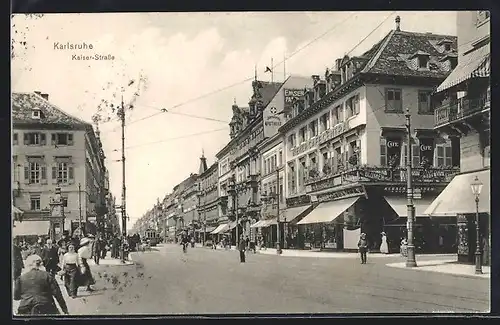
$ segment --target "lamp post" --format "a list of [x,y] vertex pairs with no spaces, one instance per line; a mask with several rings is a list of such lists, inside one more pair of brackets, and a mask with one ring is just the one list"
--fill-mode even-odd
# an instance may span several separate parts
[[471,184],[471,189],[475,197],[476,211],[476,221],[475,219],[476,227],[476,239],[475,262],[475,274],[482,274],[481,252],[480,247],[480,237],[479,214],[479,198],[483,185],[480,181],[476,175],[475,178]]
[[408,237],[407,250],[407,254],[406,267],[416,267],[417,265],[415,255],[414,236],[413,229],[415,209],[414,210],[413,197],[412,170],[412,162],[411,125],[410,121],[411,115],[409,109],[407,108],[405,116],[406,117],[407,139],[407,156],[406,160],[407,174],[407,231]]

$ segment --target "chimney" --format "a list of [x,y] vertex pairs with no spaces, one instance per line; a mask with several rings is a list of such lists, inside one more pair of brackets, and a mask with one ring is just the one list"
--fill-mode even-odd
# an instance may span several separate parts
[[400,24],[401,20],[400,16],[396,16],[395,20],[396,24],[396,31],[400,31]]
[[342,60],[341,58],[337,59],[335,61],[335,69],[336,71],[340,71],[340,68]]

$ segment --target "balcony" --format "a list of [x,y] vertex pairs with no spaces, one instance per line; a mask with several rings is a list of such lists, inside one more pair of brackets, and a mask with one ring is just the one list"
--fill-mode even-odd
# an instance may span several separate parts
[[[396,168],[372,166],[354,166],[348,169],[333,171],[326,173],[319,174],[315,177],[310,177],[306,179],[307,188],[307,192],[314,192],[331,188],[349,183],[363,182],[364,183],[406,183],[406,167],[396,167]],[[458,167],[417,167],[412,169],[413,183],[445,183],[450,182],[453,177],[461,171]]]
[[465,118],[474,114],[490,108],[490,93],[488,90],[486,96],[477,98],[463,98],[457,101],[449,103],[435,109],[435,127],[437,127]]

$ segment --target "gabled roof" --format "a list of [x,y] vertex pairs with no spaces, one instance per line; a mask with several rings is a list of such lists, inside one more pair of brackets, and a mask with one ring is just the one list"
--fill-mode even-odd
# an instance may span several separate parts
[[282,85],[282,83],[278,82],[272,82],[258,81],[256,82],[260,83],[259,92],[262,97],[260,98],[263,104],[263,107],[266,107],[276,95]]
[[[430,33],[422,33],[393,30],[380,42],[364,55],[371,54],[371,58],[365,67],[362,72],[367,73],[389,75],[444,78],[450,73],[439,60],[442,56],[446,54],[439,43],[443,40],[452,40],[451,49],[452,51],[457,49],[457,36],[441,35]],[[434,64],[439,68],[430,70],[415,69],[409,60],[415,53],[421,53],[429,56],[430,63]]]
[[[62,125],[78,129],[79,128],[83,128],[85,129],[92,128],[91,124],[75,117],[65,112],[36,93],[29,93],[13,92],[11,96],[12,104],[11,102],[12,120],[14,125],[30,124],[49,125]],[[32,110],[38,108],[39,108],[42,113],[42,119],[32,119]]]

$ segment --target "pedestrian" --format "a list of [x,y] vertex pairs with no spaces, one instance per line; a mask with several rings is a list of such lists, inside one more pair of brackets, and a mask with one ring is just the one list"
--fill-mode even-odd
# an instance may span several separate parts
[[16,241],[13,244],[13,272],[14,280],[16,280],[21,274],[24,267],[23,257],[22,254],[21,249],[18,245]]
[[56,274],[59,270],[59,256],[58,247],[54,245],[51,239],[47,239],[45,247],[42,249],[42,253],[41,257],[44,265],[47,272],[54,276],[56,275]]
[[360,238],[358,242],[358,249],[360,254],[361,260],[361,264],[366,264],[367,260],[367,255],[368,243],[366,239],[366,235],[365,233],[361,233]]
[[241,263],[245,263],[245,255],[246,245],[246,241],[242,238],[240,241],[239,245],[240,261]]
[[79,257],[75,249],[75,247],[71,242],[68,247],[68,252],[63,255],[62,260],[62,269],[64,273],[64,281],[65,285],[68,295],[72,298],[76,298],[77,294],[78,285],[77,280],[78,282],[79,264],[78,266],[79,261]]
[[407,248],[408,242],[406,238],[404,236],[401,240],[400,249],[400,253],[402,257],[406,257],[407,255]]
[[100,255],[101,253],[101,259],[105,259],[107,254],[107,252],[109,249],[109,247],[106,241],[106,240],[101,237],[100,238],[100,244],[101,250]]
[[116,234],[113,239],[113,244],[114,258],[119,258],[119,253],[121,244],[120,241],[120,239]]
[[83,237],[80,242],[80,247],[78,250],[79,261],[78,265],[80,266],[81,276],[79,276],[80,281],[79,282],[79,286],[86,286],[86,290],[89,292],[95,291],[90,287],[96,283],[93,277],[87,260],[91,258],[92,254],[91,249],[91,241],[88,237]]
[[20,301],[17,313],[20,315],[49,315],[60,314],[54,301],[56,299],[63,313],[68,314],[67,306],[60,289],[54,277],[42,270],[42,258],[35,254],[28,257],[26,261],[26,267],[30,270],[23,274],[15,280],[14,291],[14,300]]
[[381,238],[380,253],[384,254],[388,254],[389,252],[389,250],[387,240],[387,236],[385,232],[382,232],[381,234]]
[[[101,256],[101,242],[99,238],[98,238],[94,240],[92,244],[92,255],[94,259],[95,264],[98,265],[99,265],[99,261]],[[90,237],[91,239],[93,238],[91,237]]]
[[43,244],[43,238],[39,237],[41,238],[38,238],[37,242],[32,246],[31,253],[32,254],[40,256],[42,256]]
[[245,235],[245,241],[247,250],[248,249],[250,249],[250,240],[247,235],[246,237]]

